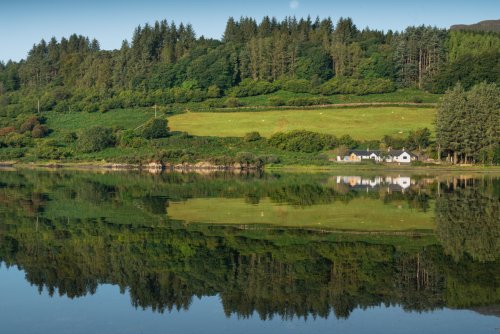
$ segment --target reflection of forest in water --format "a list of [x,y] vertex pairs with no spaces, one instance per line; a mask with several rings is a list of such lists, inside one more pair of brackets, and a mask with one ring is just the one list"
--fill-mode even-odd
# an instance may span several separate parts
[[[354,308],[384,304],[398,304],[409,310],[430,310],[441,307],[468,308],[499,303],[499,250],[500,228],[499,223],[500,179],[489,176],[476,178],[458,177],[411,177],[409,187],[396,189],[385,182],[369,186],[337,181],[337,177],[295,174],[236,175],[224,174],[204,176],[192,174],[171,174],[163,175],[18,172],[0,172],[0,261],[23,268],[29,282],[52,293],[76,297],[95,292],[99,284],[108,283],[119,285],[123,291],[128,289],[134,306],[150,308],[159,311],[188,308],[193,297],[219,294],[226,313],[248,316],[256,311],[263,319],[275,316],[328,316],[333,309],[337,317],[347,317]],[[275,202],[299,206],[308,206],[365,197],[379,200],[381,204],[404,200],[415,210],[425,211],[435,207],[436,232],[423,235],[405,234],[324,233],[307,230],[278,228],[258,229],[237,226],[187,225],[177,221],[170,221],[167,215],[169,202],[200,197],[245,198],[249,205],[267,197]]]

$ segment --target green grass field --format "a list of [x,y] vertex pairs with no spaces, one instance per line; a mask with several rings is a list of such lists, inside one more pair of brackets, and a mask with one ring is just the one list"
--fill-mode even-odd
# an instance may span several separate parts
[[270,199],[266,198],[260,200],[258,204],[248,204],[242,199],[200,198],[194,198],[184,202],[170,203],[168,214],[170,218],[185,221],[189,223],[205,223],[231,225],[245,225],[258,224],[288,227],[306,227],[345,230],[372,231],[398,231],[421,230],[433,230],[435,226],[431,208],[428,212],[411,209],[405,201],[393,202],[386,204],[377,199],[356,198],[347,203],[341,202],[302,207],[298,207],[273,203]]
[[299,129],[303,129],[322,133],[333,134],[339,136],[347,134],[358,140],[379,140],[385,135],[406,136],[409,131],[426,127],[432,129],[435,116],[435,109],[429,108],[397,107],[365,107],[361,108],[342,108],[299,110],[285,110],[254,112],[202,113],[188,113],[176,115],[169,118],[169,125],[173,131],[185,131],[193,135],[204,136],[229,136],[240,137],[251,131],[257,131],[266,138],[276,132],[282,132]]

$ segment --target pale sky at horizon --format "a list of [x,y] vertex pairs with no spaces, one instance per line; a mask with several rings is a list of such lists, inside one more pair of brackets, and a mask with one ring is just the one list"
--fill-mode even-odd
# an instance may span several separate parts
[[305,0],[270,0],[236,1],[224,0],[216,1],[188,0],[181,1],[167,0],[143,0],[139,2],[130,0],[106,0],[69,1],[58,0],[50,1],[22,0],[12,1],[0,0],[0,61],[19,60],[26,57],[28,50],[42,39],[49,40],[53,35],[58,39],[75,33],[98,39],[103,49],[118,49],[124,39],[130,40],[135,27],[158,20],[166,19],[178,23],[183,22],[192,24],[198,36],[203,35],[213,38],[221,38],[228,17],[250,16],[260,20],[264,15],[275,16],[279,19],[288,16],[305,17],[309,15],[314,19],[317,15],[321,18],[331,17],[335,23],[339,17],[351,17],[359,28],[368,27],[381,30],[401,30],[411,25],[429,25],[447,28],[453,24],[469,24],[484,20],[500,18],[500,0],[485,0],[469,1],[455,0],[404,2],[392,0],[367,1]]

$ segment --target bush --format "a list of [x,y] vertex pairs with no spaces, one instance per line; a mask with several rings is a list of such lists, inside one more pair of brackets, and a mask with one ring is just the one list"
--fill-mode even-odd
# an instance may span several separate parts
[[47,126],[38,124],[37,125],[36,124],[31,132],[32,139],[33,138],[42,138],[49,134],[49,130]]
[[63,158],[71,157],[71,153],[63,149],[59,148],[52,147],[46,146],[37,146],[32,152],[31,150],[31,155],[34,155],[36,159],[55,160],[59,160]]
[[56,112],[65,112],[69,110],[70,106],[68,102],[69,101],[59,101],[54,107],[52,110]]
[[130,129],[128,130],[120,131],[118,134],[117,142],[120,146],[124,147],[128,147],[130,143],[133,139],[137,137],[134,131]]
[[342,135],[338,140],[338,144],[339,146],[343,146],[347,148],[352,149],[358,146],[360,144],[349,135]]
[[245,135],[243,139],[244,139],[245,142],[252,142],[260,140],[262,138],[259,132],[250,132]]
[[3,127],[5,128],[0,128],[0,137],[3,136],[5,136],[9,134],[10,133],[15,132],[15,128],[13,127]]
[[236,157],[236,161],[238,162],[242,165],[246,166],[247,168],[251,166],[252,165],[260,165],[260,161],[253,153],[247,152],[239,152]]
[[209,87],[208,88],[206,96],[209,98],[219,98],[221,95],[221,91],[219,87],[215,85],[213,85]]
[[3,140],[3,144],[6,146],[11,147],[23,148],[22,147],[30,146],[31,144],[31,140],[25,135],[13,132],[5,136]]
[[192,163],[196,161],[196,157],[194,153],[188,152],[187,153],[180,157],[179,162],[184,163]]
[[[23,157],[26,149],[20,148],[2,148],[0,151],[0,160],[4,160],[15,159]],[[1,144],[0,146],[1,148]]]
[[227,98],[225,102],[225,106],[229,108],[234,108],[242,106],[242,104],[239,100],[239,99],[232,97],[228,98]]
[[330,149],[336,147],[338,144],[337,140],[333,135],[321,134],[304,130],[297,130],[286,133],[279,132],[273,135],[269,139],[269,143],[270,145],[281,149],[290,151],[311,153],[314,152],[318,152],[324,149]]
[[335,77],[322,85],[320,88],[320,93],[324,95],[343,94],[354,94],[361,95],[383,93],[392,92],[395,90],[395,86],[391,80],[379,78],[371,78],[359,79],[343,77]]
[[120,146],[124,147],[139,148],[144,146],[147,145],[147,140],[141,137],[136,136],[136,135],[133,130],[126,130],[120,132],[118,141]]
[[270,83],[266,81],[255,81],[251,79],[244,79],[238,86],[234,87],[229,90],[229,95],[236,97],[244,97],[262,95],[273,93],[279,89],[279,85],[277,84]]
[[389,147],[393,149],[401,149],[406,146],[407,146],[408,142],[407,139],[395,137],[387,135],[385,135],[382,139],[382,141],[386,147]]
[[70,133],[65,133],[62,137],[62,138],[64,142],[69,144],[70,143],[74,143],[77,139],[78,138],[75,132],[68,132]]
[[151,139],[164,138],[168,136],[169,135],[168,120],[164,119],[155,118],[147,122],[142,131],[142,136],[147,139]]
[[226,106],[225,101],[224,101],[221,99],[210,99],[208,100],[207,100],[203,103],[206,108],[223,108]]
[[310,81],[303,79],[297,79],[295,80],[290,80],[286,81],[283,85],[283,90],[295,93],[310,93],[312,89],[312,86]]
[[281,162],[281,160],[278,156],[274,155],[267,155],[259,157],[259,160],[262,161],[263,164],[277,164]]
[[170,162],[174,162],[178,161],[183,162],[187,162],[191,161],[194,157],[194,155],[192,152],[185,150],[163,150],[161,151],[155,155],[155,158],[163,162],[163,163]]
[[79,137],[77,141],[78,149],[82,152],[87,153],[100,151],[106,148],[114,146],[116,141],[111,129],[98,126],[84,130]]
[[273,106],[282,106],[286,105],[286,103],[284,99],[276,96],[273,96],[268,99],[270,105]]
[[89,113],[93,113],[99,111],[99,105],[96,103],[88,103],[83,107],[83,111]]
[[19,129],[19,131],[20,133],[31,132],[35,126],[40,124],[40,123],[39,119],[35,116],[32,116],[22,123]]

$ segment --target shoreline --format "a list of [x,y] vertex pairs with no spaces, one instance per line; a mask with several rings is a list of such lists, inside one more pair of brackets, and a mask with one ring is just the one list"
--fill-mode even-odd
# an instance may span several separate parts
[[271,165],[260,168],[253,166],[246,167],[238,164],[234,165],[224,166],[214,165],[207,162],[199,162],[195,164],[161,164],[157,163],[141,164],[134,164],[92,161],[78,162],[61,162],[55,161],[28,163],[13,161],[0,161],[0,170],[11,169],[40,169],[63,170],[85,170],[108,171],[147,171],[153,173],[160,173],[166,171],[200,171],[207,172],[228,171],[232,172],[265,171],[300,172],[304,173],[311,172],[334,172],[338,171],[347,172],[425,172],[470,172],[494,174],[500,174],[500,166],[464,165],[435,165],[431,166],[391,165],[384,164],[378,165],[356,164],[341,164],[333,163],[329,165]]

